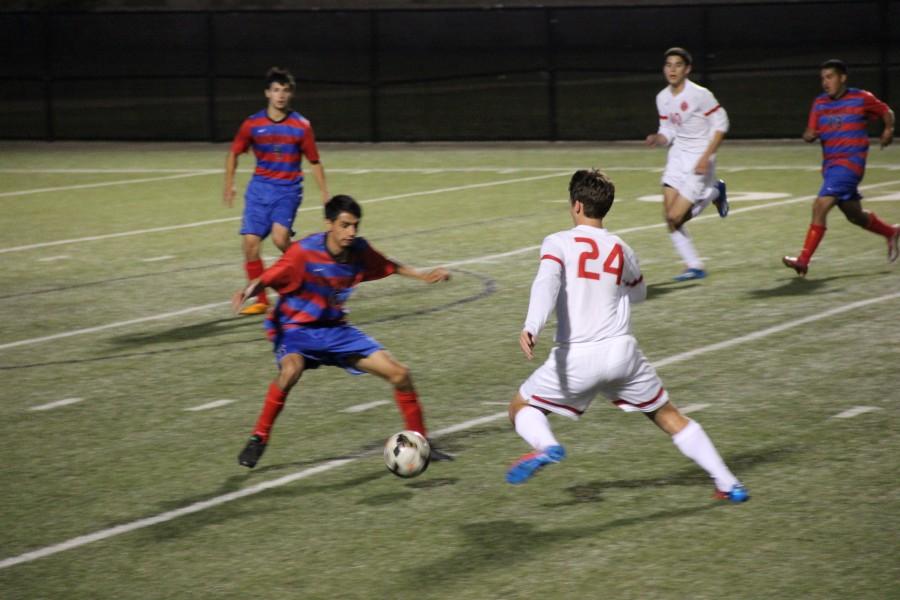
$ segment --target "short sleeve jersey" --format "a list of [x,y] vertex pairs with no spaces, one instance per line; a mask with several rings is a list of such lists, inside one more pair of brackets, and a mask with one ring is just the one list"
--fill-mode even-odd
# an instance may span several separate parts
[[326,234],[322,232],[311,235],[292,244],[276,263],[264,272],[260,279],[261,283],[276,290],[281,296],[266,325],[269,330],[277,328],[284,330],[305,326],[337,324],[344,322],[347,312],[344,307],[355,286],[364,281],[380,279],[395,272],[396,264],[370,246],[364,238],[356,238],[350,249],[346,262],[337,262],[326,247]]
[[710,90],[686,79],[684,87],[678,95],[673,95],[669,85],[657,94],[656,101],[659,118],[659,133],[663,134],[676,148],[690,152],[701,153],[705,151],[715,131],[727,131],[729,126],[727,114]]
[[244,120],[232,143],[231,151],[237,156],[252,148],[256,158],[256,168],[252,179],[279,184],[295,184],[303,180],[302,161],[304,155],[310,162],[319,162],[319,155],[311,122],[296,112],[291,112],[282,121],[274,121],[268,117],[267,110],[264,109]]
[[[562,266],[560,273],[562,279],[556,306],[557,324],[556,343],[594,342],[630,333],[630,302],[626,289],[641,282],[642,278],[637,258],[632,249],[620,238],[604,229],[583,225],[579,225],[569,230],[558,232],[546,237],[541,245],[541,260],[555,261]],[[539,331],[543,324],[528,322],[534,319],[530,308],[525,327],[528,331]]]
[[881,117],[890,109],[887,105],[868,91],[849,87],[840,98],[832,99],[827,93],[816,97],[810,111],[807,126],[818,134],[823,152],[823,171],[834,166],[841,166],[849,169],[861,177],[864,173],[868,153],[869,143],[867,128],[867,120]]

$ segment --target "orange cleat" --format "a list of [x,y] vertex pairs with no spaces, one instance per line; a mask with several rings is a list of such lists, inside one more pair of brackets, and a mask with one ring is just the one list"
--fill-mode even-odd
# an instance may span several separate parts
[[254,315],[265,314],[269,308],[269,304],[257,302],[253,304],[249,305],[241,310],[238,314],[245,315]]

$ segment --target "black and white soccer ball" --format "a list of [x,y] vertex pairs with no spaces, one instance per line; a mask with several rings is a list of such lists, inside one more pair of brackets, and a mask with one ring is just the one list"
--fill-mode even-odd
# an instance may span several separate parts
[[430,461],[430,445],[426,438],[418,432],[405,430],[392,435],[385,444],[384,451],[384,458],[387,469],[399,477],[408,478],[416,477],[427,469]]

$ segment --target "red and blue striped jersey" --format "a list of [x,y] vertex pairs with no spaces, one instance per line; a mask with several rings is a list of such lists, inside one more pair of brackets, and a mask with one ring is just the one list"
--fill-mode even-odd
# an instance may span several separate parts
[[267,110],[264,109],[244,120],[233,141],[231,151],[236,155],[244,153],[252,146],[257,162],[253,178],[271,183],[288,184],[295,184],[303,180],[302,161],[304,155],[310,162],[319,162],[319,156],[311,123],[297,112],[291,112],[282,121],[274,121],[268,117]]
[[818,134],[823,151],[823,171],[833,166],[846,167],[861,177],[864,173],[869,145],[867,126],[867,120],[881,117],[890,109],[886,104],[867,91],[855,88],[848,88],[845,93],[835,100],[827,94],[822,94],[814,100],[809,116],[807,127]]
[[347,312],[344,307],[355,286],[364,281],[380,279],[390,275],[396,271],[396,264],[371,247],[364,238],[356,238],[350,248],[346,262],[337,262],[326,247],[326,232],[311,235],[292,244],[277,262],[265,271],[260,279],[261,283],[276,290],[281,297],[266,323],[267,329],[290,329],[304,326],[343,323]]

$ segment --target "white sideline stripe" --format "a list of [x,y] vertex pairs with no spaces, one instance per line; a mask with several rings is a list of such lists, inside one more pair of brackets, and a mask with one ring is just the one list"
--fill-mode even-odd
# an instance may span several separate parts
[[390,401],[386,400],[379,400],[361,404],[355,405],[342,409],[341,412],[348,413],[358,413],[366,411],[386,404],[390,404]]
[[214,171],[194,171],[187,173],[150,178],[122,180],[107,182],[101,182],[95,183],[32,189],[0,193],[0,197],[22,196],[41,193],[94,188],[149,182],[185,178],[211,174]]
[[[144,234],[149,233],[162,232],[241,220],[241,217],[229,217],[179,225],[159,227],[86,237],[45,242],[5,248],[0,248],[0,254],[72,243],[92,241]],[[423,196],[523,182],[533,181],[566,175],[569,172],[561,172],[545,175],[511,179],[428,190],[381,197],[359,201],[360,205],[400,199],[418,196]],[[304,208],[302,206],[297,212],[316,211],[322,211],[321,206],[308,206]]]
[[142,262],[155,262],[169,260],[176,257],[173,255],[165,255],[161,256],[153,257],[141,259]]
[[700,355],[721,350],[727,348],[765,337],[791,329],[835,315],[843,313],[874,304],[900,298],[900,292],[895,292],[855,302],[837,307],[817,314],[808,316],[770,327],[748,334],[668,357],[652,363],[658,368],[677,362],[688,360]]
[[25,339],[3,344],[0,344],[0,350],[64,338],[73,336],[101,331],[118,327],[164,319],[209,309],[230,305],[230,301],[219,302],[202,305],[165,313],[123,321],[121,321],[93,327],[78,329],[42,337]]
[[84,398],[75,397],[73,398],[68,398],[40,405],[30,407],[28,410],[33,411],[42,411],[54,409],[60,407],[82,402]]
[[[98,541],[175,519],[273,488],[282,486],[307,477],[334,469],[359,459],[360,456],[342,459],[337,459],[276,479],[160,514],[82,536],[76,537],[55,545],[48,546],[0,561],[0,570],[23,563],[32,561]],[[855,308],[900,297],[900,291],[823,312],[799,321],[794,321],[784,325],[768,328],[756,333],[739,337],[732,340],[703,347],[660,360],[654,364],[658,367],[689,359],[704,353],[745,342],[755,340],[798,325],[803,322],[809,322],[825,318]],[[507,417],[507,412],[503,411],[443,428],[432,432],[432,436],[436,438]]]
[[865,406],[857,406],[850,409],[844,411],[835,415],[830,418],[851,418],[865,413],[882,410],[883,409],[879,407]]
[[71,257],[68,255],[58,255],[54,256],[45,257],[37,259],[40,262],[51,262],[70,259]]
[[680,412],[686,414],[699,411],[709,407],[712,405],[705,403],[698,403],[694,404],[689,404],[685,406],[679,408]]
[[189,411],[194,412],[207,410],[216,408],[228,405],[235,402],[235,400],[226,399],[222,399],[199,405],[183,409],[185,411]]

